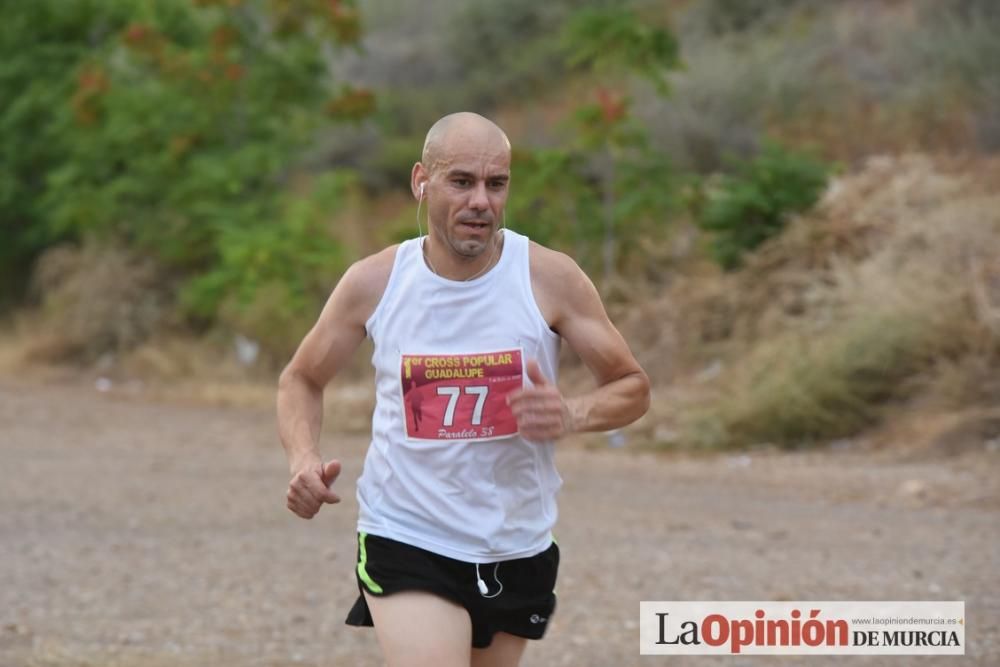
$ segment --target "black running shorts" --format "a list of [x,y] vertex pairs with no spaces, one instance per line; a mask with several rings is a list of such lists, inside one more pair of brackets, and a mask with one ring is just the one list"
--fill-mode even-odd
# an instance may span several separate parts
[[[363,592],[378,596],[404,591],[425,591],[454,602],[468,610],[472,626],[472,647],[488,648],[495,633],[503,632],[530,639],[541,639],[556,605],[555,586],[560,554],[554,541],[548,549],[534,556],[487,564],[475,564],[449,558],[400,542],[360,532],[356,573],[361,594],[347,616],[346,624],[357,626],[374,626]],[[485,592],[480,589],[479,580],[483,583]]]

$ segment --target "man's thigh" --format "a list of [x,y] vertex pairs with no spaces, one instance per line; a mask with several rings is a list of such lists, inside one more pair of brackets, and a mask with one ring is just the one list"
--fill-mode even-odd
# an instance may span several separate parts
[[405,591],[381,597],[364,593],[373,620],[377,638],[389,667],[468,667],[471,657],[471,623],[468,613],[463,607],[430,593],[415,591]]
[[524,652],[527,644],[527,639],[502,632],[498,632],[493,637],[492,642],[489,647],[481,649],[472,649],[471,667],[517,667]]

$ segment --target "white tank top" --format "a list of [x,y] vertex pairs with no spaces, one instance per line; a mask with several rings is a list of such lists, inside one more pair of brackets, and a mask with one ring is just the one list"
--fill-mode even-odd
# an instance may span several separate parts
[[400,541],[444,556],[470,562],[488,563],[534,555],[548,548],[557,514],[556,495],[562,482],[555,468],[553,442],[530,442],[520,437],[505,397],[509,391],[529,385],[523,363],[535,358],[547,378],[556,381],[560,338],[548,326],[535,301],[531,287],[528,238],[507,229],[499,262],[484,275],[466,283],[445,279],[429,270],[422,256],[421,239],[411,239],[399,245],[385,293],[365,327],[375,346],[372,360],[376,376],[376,405],[373,417],[372,439],[358,483],[359,518],[358,530]]

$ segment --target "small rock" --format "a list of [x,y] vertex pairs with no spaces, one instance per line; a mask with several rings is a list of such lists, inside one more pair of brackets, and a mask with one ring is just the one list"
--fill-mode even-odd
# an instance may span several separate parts
[[133,631],[121,636],[120,640],[122,644],[131,645],[139,645],[144,643],[146,638],[144,633],[137,631]]
[[237,334],[234,339],[234,346],[237,358],[240,364],[246,367],[252,366],[256,361],[259,355],[260,347],[259,343],[240,334]]
[[927,488],[926,483],[918,479],[911,479],[902,483],[897,490],[898,495],[909,497],[922,498],[926,496]]
[[626,440],[624,433],[620,430],[616,430],[607,433],[608,443],[609,447],[614,448],[620,448],[625,446]]
[[655,428],[653,436],[653,439],[657,442],[669,444],[677,442],[679,438],[679,434],[676,430],[666,426],[660,425]]
[[749,467],[752,463],[752,458],[748,455],[745,454],[728,458],[727,462],[730,467],[739,468]]
[[699,382],[706,382],[715,378],[720,375],[723,369],[723,364],[720,360],[716,359],[703,369],[696,375],[696,380]]

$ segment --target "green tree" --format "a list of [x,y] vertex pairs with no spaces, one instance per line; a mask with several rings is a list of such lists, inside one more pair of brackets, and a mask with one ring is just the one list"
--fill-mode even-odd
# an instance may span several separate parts
[[69,160],[65,136],[58,131],[54,117],[70,103],[78,86],[76,68],[89,52],[94,42],[102,39],[108,22],[124,20],[120,6],[110,2],[104,10],[104,21],[97,22],[98,2],[19,2],[7,0],[1,5],[3,18],[0,22],[0,240],[0,306],[24,292],[31,263],[40,251],[61,236],[43,222],[40,200],[46,191],[46,179],[50,169]]
[[652,149],[646,131],[631,112],[626,88],[630,76],[638,75],[653,83],[662,94],[667,92],[666,74],[678,64],[677,43],[666,29],[652,26],[630,8],[610,6],[583,10],[575,14],[563,29],[562,42],[570,66],[578,68],[588,79],[596,82],[593,102],[578,106],[567,125],[572,137],[565,149],[550,149],[520,160],[526,167],[515,175],[520,190],[512,203],[520,226],[546,240],[555,240],[557,245],[570,246],[587,269],[600,272],[602,289],[608,289],[614,281],[620,264],[631,255],[643,234],[658,234],[675,201],[674,174],[666,157]]
[[[16,231],[21,258],[56,238],[111,237],[152,255],[181,279],[181,300],[189,314],[209,322],[220,312],[235,313],[252,304],[256,289],[278,283],[291,295],[317,288],[316,275],[328,277],[342,262],[314,206],[306,216],[295,206],[296,157],[323,124],[364,116],[374,105],[369,92],[336,85],[329,77],[329,60],[339,47],[356,44],[360,34],[359,13],[348,0],[167,0],[155,3],[138,0],[38,0],[5,10],[3,48],[13,56],[0,79],[4,98],[15,100],[0,119],[4,140],[32,129],[46,141],[40,148],[23,142],[4,152],[15,186],[0,193],[16,205],[0,214],[0,225]],[[345,179],[320,179],[298,196],[314,197],[334,210]],[[282,307],[296,308],[303,298],[289,298]],[[318,266],[333,267],[317,275]]]

